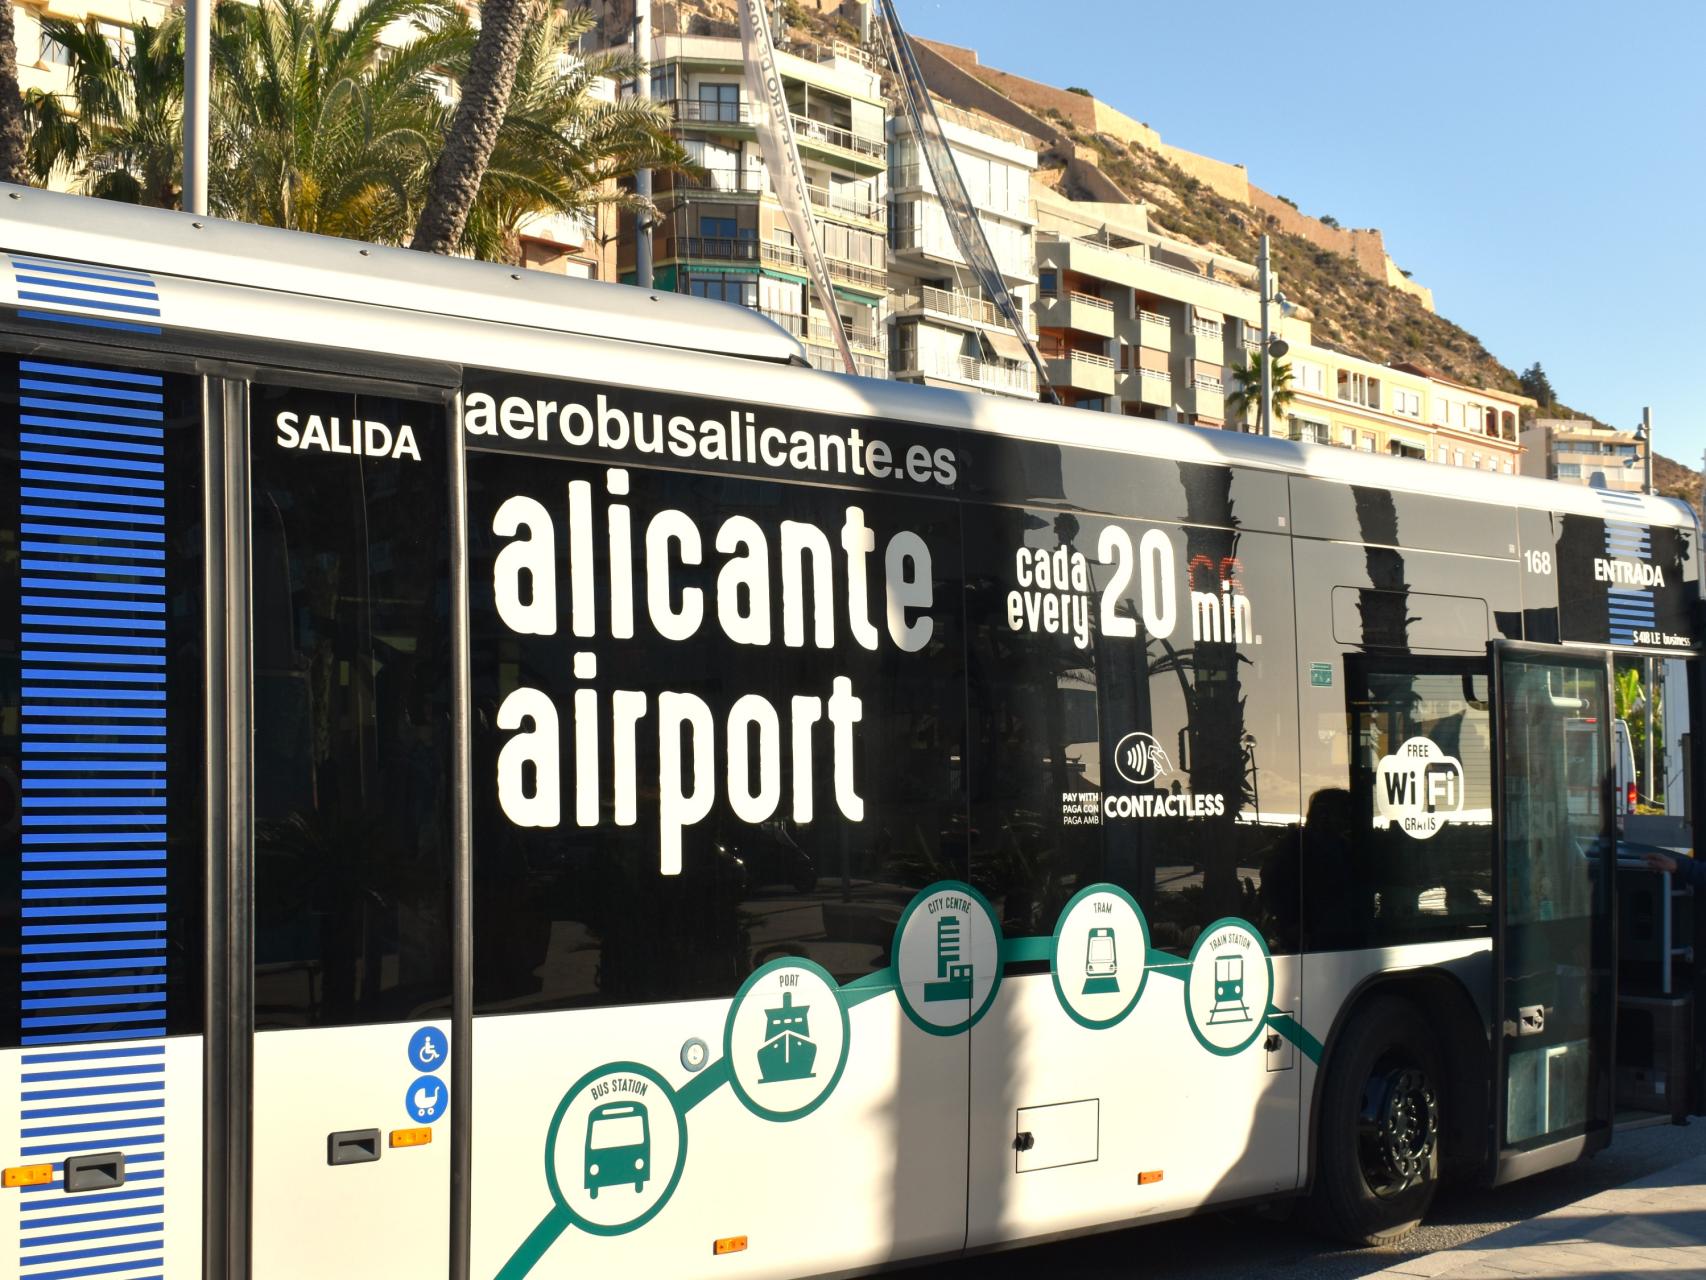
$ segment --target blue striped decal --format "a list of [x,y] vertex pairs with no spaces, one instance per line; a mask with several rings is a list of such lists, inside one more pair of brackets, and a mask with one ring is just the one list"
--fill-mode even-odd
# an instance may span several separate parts
[[[24,427],[19,440],[21,703],[22,988],[18,1157],[56,1163],[82,1152],[123,1150],[128,1162],[124,1188],[100,1195],[20,1197],[17,1273],[22,1280],[143,1279],[163,1268],[165,1123],[164,1050],[168,969],[165,863],[167,805],[164,541],[164,381],[158,375],[46,360],[18,360],[18,389]],[[87,311],[107,326],[159,331],[120,317],[159,315],[152,283],[145,275],[12,258],[22,298]]]
[[[161,312],[157,286],[152,276],[143,272],[50,259],[8,255],[20,316],[27,319],[140,334],[159,334]],[[28,397],[28,392],[50,390],[33,378],[20,382],[25,409],[48,403]]]
[[[1604,510],[1604,548],[1607,559],[1645,561],[1651,556],[1651,524],[1636,522],[1645,509],[1644,499],[1639,495],[1595,489]],[[1619,586],[1607,588],[1607,617],[1609,642],[1618,645],[1635,645],[1635,631],[1656,628],[1656,600],[1652,589]]]

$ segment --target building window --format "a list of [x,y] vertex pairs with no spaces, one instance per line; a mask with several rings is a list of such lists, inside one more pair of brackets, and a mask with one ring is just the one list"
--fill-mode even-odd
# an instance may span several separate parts
[[738,123],[740,119],[740,85],[736,83],[701,83],[698,88],[699,114],[702,121],[720,123]]
[[1362,451],[1369,452],[1375,452],[1377,444],[1375,433],[1370,432],[1363,432],[1360,436],[1360,447]]
[[757,307],[757,288],[756,277],[749,275],[726,275],[718,273],[694,273],[689,282],[689,291],[693,296],[732,303],[749,307]]
[[1421,414],[1421,398],[1419,393],[1401,388],[1392,388],[1392,413],[1419,418]]
[[1438,447],[1437,454],[1437,460],[1441,465],[1449,464],[1449,450],[1443,445]]
[[1339,444],[1344,447],[1352,449],[1356,448],[1356,432],[1354,428],[1341,426]]
[[1303,361],[1295,361],[1291,364],[1293,384],[1293,389],[1298,392],[1324,394],[1324,370],[1323,366]]
[[1057,270],[1052,269],[1044,269],[1039,272],[1039,291],[1042,295],[1052,297],[1058,294],[1059,279]]
[[1506,411],[1501,414],[1501,437],[1506,440],[1515,440],[1515,417],[1513,413]]
[[1561,479],[1579,479],[1582,474],[1581,464],[1568,463],[1557,465],[1557,476]]
[[1288,420],[1290,439],[1297,441],[1322,444],[1328,444],[1332,440],[1329,424],[1292,416]]
[[1378,378],[1341,369],[1337,371],[1337,395],[1340,400],[1358,404],[1373,409],[1381,408],[1380,383]]
[[42,64],[68,67],[72,65],[72,57],[69,49],[54,40],[43,31],[40,36],[38,60]]
[[1461,468],[1464,464],[1465,456],[1463,449],[1457,449],[1454,453],[1454,465]]

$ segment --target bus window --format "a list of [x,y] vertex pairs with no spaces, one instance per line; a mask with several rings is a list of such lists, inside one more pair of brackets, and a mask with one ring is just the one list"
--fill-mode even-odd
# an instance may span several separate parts
[[[259,1029],[381,1021],[449,1007],[448,871],[450,863],[450,650],[447,495],[443,409],[371,396],[259,385],[251,388],[256,886],[256,1022]],[[357,432],[391,439],[392,449],[359,456],[351,447]],[[411,427],[417,456],[396,452],[403,426]]]

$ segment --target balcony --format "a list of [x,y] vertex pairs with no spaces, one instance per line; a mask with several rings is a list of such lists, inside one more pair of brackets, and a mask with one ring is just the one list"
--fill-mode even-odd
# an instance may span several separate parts
[[712,126],[737,126],[750,128],[753,122],[751,104],[744,100],[737,103],[732,103],[686,98],[678,98],[669,101],[667,105],[673,118],[682,124]]
[[[1011,327],[995,306],[984,299],[930,286],[923,286],[891,295],[890,306],[891,314],[946,319],[965,324],[988,326],[1007,331]],[[1027,317],[1021,299],[1014,298],[1026,331],[1034,341],[1037,335],[1034,312]]]
[[839,126],[796,113],[790,114],[797,143],[842,152],[855,157],[866,163],[876,163],[880,168],[886,165],[886,141],[880,137],[869,137]]
[[1173,348],[1173,336],[1171,320],[1166,316],[1142,310],[1139,314],[1138,337],[1138,345],[1156,350],[1171,352]]
[[1116,393],[1122,401],[1137,402],[1162,408],[1170,408],[1174,405],[1171,376],[1166,371],[1145,369],[1120,370],[1116,385]]
[[[786,268],[793,272],[805,274],[804,253],[794,246],[748,238],[688,236],[670,236],[665,239],[661,259],[680,258],[766,264]],[[881,292],[886,290],[887,274],[885,270],[825,255],[825,262],[831,276],[864,289]]]
[[[847,372],[837,349],[808,345],[807,350],[808,361],[813,368],[828,372],[843,374]],[[857,376],[872,378],[889,379],[891,375],[885,363],[872,357],[861,355],[855,350],[854,357],[855,372]]]
[[[833,332],[826,317],[819,315],[805,315],[760,308],[761,313],[783,327],[809,345],[826,347],[833,351],[837,349]],[[882,357],[887,357],[887,329],[864,330],[855,326],[846,330],[850,347],[857,353],[862,351]]]
[[987,362],[968,356],[918,356],[915,352],[900,356],[901,368],[895,372],[900,377],[915,376],[938,379],[997,393],[1035,398],[1036,393],[1035,372],[1029,365],[1012,365]]
[[1191,326],[1192,341],[1195,358],[1215,364],[1223,364],[1225,360],[1225,346],[1224,325],[1194,321]]
[[1048,376],[1052,385],[1101,396],[1113,396],[1115,388],[1115,371],[1113,361],[1105,356],[1088,352],[1077,351],[1057,352],[1045,353]]
[[[715,198],[722,195],[753,195],[769,194],[771,190],[767,170],[719,167],[702,170],[699,175],[680,173],[669,177],[670,188],[677,192],[694,193],[697,198]],[[820,215],[842,220],[852,220],[882,225],[886,220],[886,202],[859,197],[842,190],[807,184],[807,196]]]
[[1194,381],[1187,396],[1189,411],[1197,415],[1223,420],[1225,416],[1224,385],[1221,379],[1198,376]]
[[1099,297],[1075,291],[1050,296],[1046,295],[1039,299],[1036,309],[1039,326],[1070,329],[1104,338],[1113,338],[1115,330],[1115,313],[1111,303]]
[[[968,196],[978,210],[1017,221],[1031,221],[1032,213],[1028,187],[1018,193],[1008,192],[1004,198],[996,199],[991,192],[973,190],[968,187]],[[919,192],[939,200],[931,171],[926,164],[920,162],[903,165],[891,165],[890,170],[890,188],[892,192]]]

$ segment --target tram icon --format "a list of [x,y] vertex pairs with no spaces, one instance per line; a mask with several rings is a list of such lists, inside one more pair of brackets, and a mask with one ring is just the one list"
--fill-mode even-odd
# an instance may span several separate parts
[[602,1187],[631,1183],[636,1193],[642,1191],[651,1174],[649,1122],[646,1107],[637,1103],[605,1103],[594,1108],[589,1116],[585,1142],[584,1185],[594,1200]]
[[1117,992],[1119,988],[1117,976],[1118,967],[1115,935],[1112,927],[1094,927],[1090,929],[1086,945],[1085,980],[1082,993],[1087,995]]
[[1214,1000],[1208,1019],[1208,1025],[1218,1025],[1250,1022],[1251,1016],[1245,998],[1245,961],[1242,955],[1214,957]]

